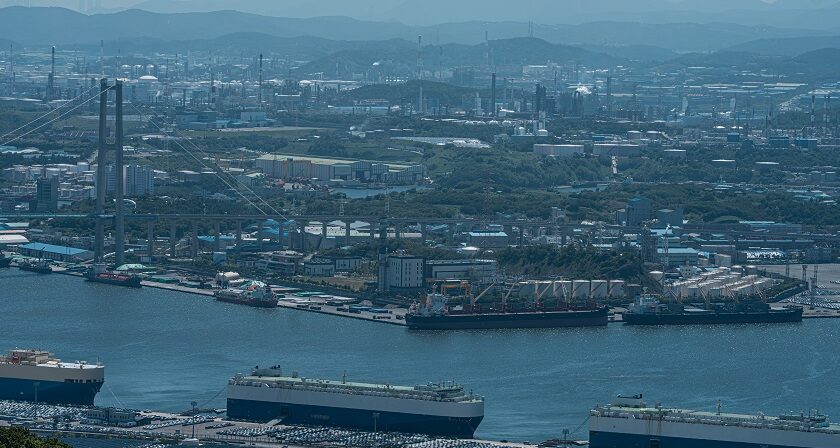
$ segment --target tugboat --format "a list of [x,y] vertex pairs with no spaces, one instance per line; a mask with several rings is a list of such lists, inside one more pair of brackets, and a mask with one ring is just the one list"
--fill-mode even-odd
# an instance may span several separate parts
[[142,279],[136,275],[130,275],[112,271],[109,271],[105,265],[101,264],[97,264],[88,269],[85,275],[86,281],[126,287],[140,288]]
[[773,307],[764,301],[752,299],[718,303],[708,302],[702,305],[692,306],[687,306],[681,303],[661,303],[657,296],[647,295],[641,295],[629,308],[628,312],[624,313],[623,320],[627,325],[676,325],[711,324],[768,323],[786,323],[802,321],[803,309],[795,306]]
[[223,289],[215,292],[214,296],[218,301],[262,308],[275,308],[279,306],[277,298],[270,286],[258,281],[250,281],[237,288]]

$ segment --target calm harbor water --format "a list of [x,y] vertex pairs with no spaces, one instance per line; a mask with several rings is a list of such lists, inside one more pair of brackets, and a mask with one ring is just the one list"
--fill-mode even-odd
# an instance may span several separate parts
[[[454,379],[486,397],[486,418],[477,436],[495,439],[540,441],[582,426],[592,405],[608,402],[617,393],[641,393],[666,405],[713,410],[719,399],[724,410],[773,413],[818,409],[840,420],[840,320],[812,320],[801,324],[703,327],[570,329],[433,333],[415,332],[399,327],[283,309],[265,310],[218,303],[209,298],[152,289],[134,290],[86,283],[77,278],[58,275],[44,277],[13,270],[0,270],[0,349],[35,346],[53,351],[66,360],[101,360],[106,366],[106,386],[97,398],[97,404],[172,411],[186,410],[193,399],[202,406],[223,407],[226,379],[255,365],[279,364],[306,377],[340,378],[345,370],[350,380],[411,384]],[[586,438],[585,424],[575,435]]]

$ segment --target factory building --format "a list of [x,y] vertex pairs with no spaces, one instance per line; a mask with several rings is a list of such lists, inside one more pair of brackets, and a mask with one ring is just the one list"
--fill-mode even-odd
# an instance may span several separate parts
[[21,255],[71,263],[92,260],[94,255],[93,252],[88,250],[41,243],[31,243],[18,247]]
[[569,144],[554,145],[550,144],[533,144],[533,152],[539,155],[555,157],[564,157],[583,156],[585,153],[585,145]]
[[391,255],[385,260],[380,262],[378,283],[380,292],[397,291],[409,292],[421,290],[425,286],[424,275],[424,258],[408,255]]
[[497,262],[494,260],[430,260],[425,262],[425,278],[431,281],[444,280],[467,280],[477,283],[492,283],[497,275]]
[[283,155],[266,155],[256,159],[256,167],[269,177],[276,179],[316,179],[324,181],[339,180],[378,181],[399,184],[411,184],[422,180],[425,175],[425,168],[421,165],[401,165],[389,164],[367,161],[355,161],[310,157]]

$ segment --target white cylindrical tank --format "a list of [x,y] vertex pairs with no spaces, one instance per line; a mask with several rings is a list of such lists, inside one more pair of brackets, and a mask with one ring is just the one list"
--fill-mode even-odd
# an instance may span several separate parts
[[558,289],[558,297],[562,299],[567,301],[573,299],[573,282],[569,280],[562,280],[555,283]]
[[585,299],[589,298],[590,292],[590,281],[586,280],[573,280],[573,290],[572,295],[574,299]]
[[518,296],[523,299],[531,299],[535,297],[536,283],[532,281],[527,281],[525,282],[520,282],[519,285]]
[[590,284],[590,297],[594,299],[603,299],[608,297],[609,289],[609,282],[606,280],[592,280]]
[[664,272],[660,271],[653,271],[649,273],[650,277],[657,283],[661,285],[663,283],[664,279]]
[[626,294],[625,281],[621,280],[610,280],[609,283],[609,294],[608,294],[610,298],[625,298]]

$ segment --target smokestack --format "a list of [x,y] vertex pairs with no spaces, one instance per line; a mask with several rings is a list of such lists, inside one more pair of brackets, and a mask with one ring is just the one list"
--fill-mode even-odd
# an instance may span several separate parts
[[496,83],[497,85],[496,73],[494,72],[491,77],[491,116],[495,117],[497,115],[496,96]]
[[14,63],[14,49],[13,44],[10,44],[10,57],[9,55],[10,63],[10,94],[14,95],[15,87],[15,79],[16,77]]
[[259,54],[259,76],[258,99],[259,109],[262,110],[262,106],[263,76],[263,54]]
[[48,83],[46,95],[46,100],[49,101],[53,99],[54,86],[55,70],[55,46],[51,46],[51,69],[50,73],[48,77]]
[[418,42],[417,63],[417,79],[421,79],[422,77],[422,35],[418,36]]

